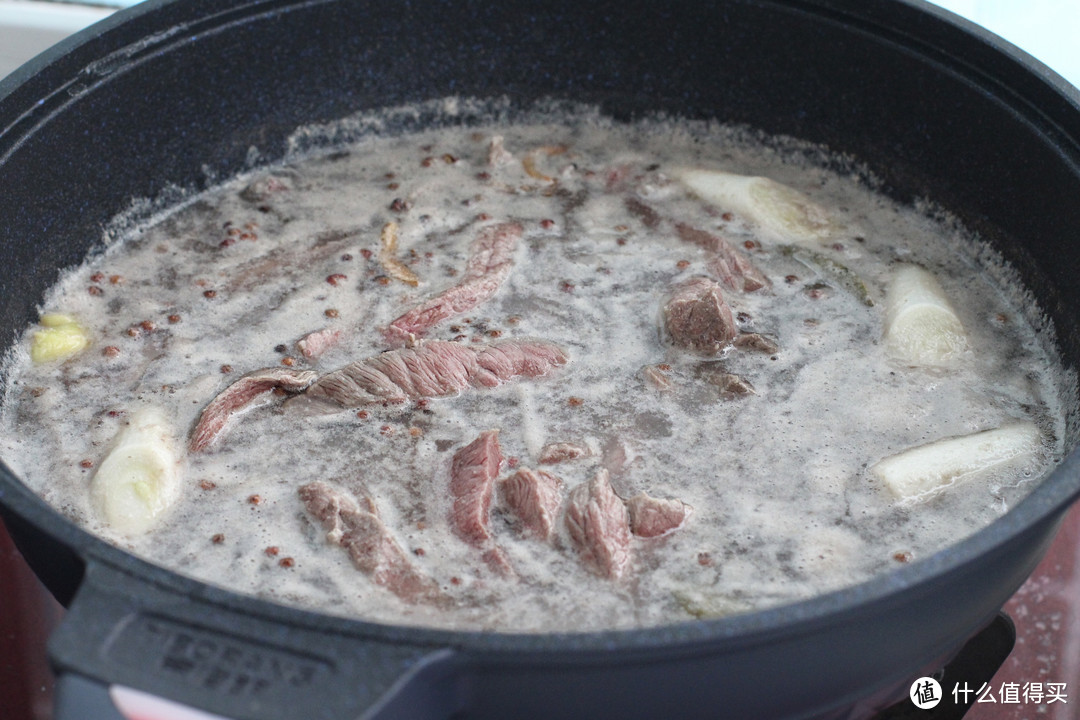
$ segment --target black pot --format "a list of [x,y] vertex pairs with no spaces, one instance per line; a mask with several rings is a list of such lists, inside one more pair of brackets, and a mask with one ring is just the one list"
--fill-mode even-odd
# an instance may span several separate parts
[[[658,111],[743,124],[816,142],[856,157],[884,179],[887,193],[903,201],[931,196],[995,245],[1015,265],[1052,320],[1069,368],[1080,360],[1080,251],[1080,95],[1059,78],[1006,43],[915,0],[721,0],[661,3],[638,0],[515,2],[420,0],[381,3],[347,0],[150,0],[71,38],[0,82],[0,325],[9,338],[36,319],[35,307],[61,268],[78,263],[132,198],[164,198],[177,186],[190,192],[246,168],[251,146],[269,163],[285,154],[284,140],[298,125],[332,120],[361,110],[447,96],[506,97],[521,106],[546,96],[596,103],[617,119]],[[1080,493],[1080,460],[1074,453],[1026,500],[988,528],[947,550],[850,589],[764,612],[638,631],[525,636],[384,626],[303,612],[222,591],[149,565],[83,532],[34,496],[7,470],[0,479],[4,519],[32,567],[70,611],[49,647],[58,680],[58,716],[114,718],[106,688],[125,685],[230,718],[569,718],[642,717],[772,718],[853,717],[876,707],[947,657],[992,617],[1038,563],[1068,506]]]

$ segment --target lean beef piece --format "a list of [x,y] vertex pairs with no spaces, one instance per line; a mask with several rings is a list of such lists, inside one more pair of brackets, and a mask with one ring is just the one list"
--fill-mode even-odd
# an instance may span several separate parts
[[268,399],[271,391],[279,389],[289,393],[300,392],[314,383],[318,376],[315,372],[285,368],[266,368],[246,374],[230,385],[213,399],[203,410],[191,434],[188,448],[192,452],[198,452],[209,446],[224,430],[229,420],[239,412],[255,405],[257,400]]
[[526,530],[545,541],[550,539],[561,500],[561,491],[562,482],[560,478],[543,470],[534,471],[524,467],[500,483],[505,502],[521,521]]
[[707,355],[715,355],[739,334],[732,312],[722,296],[720,285],[710,279],[698,277],[685,281],[676,287],[664,309],[664,317],[669,335],[677,346]]
[[640,537],[651,538],[667,534],[681,527],[691,513],[691,507],[677,499],[659,499],[651,497],[643,492],[626,501],[632,533]]
[[332,328],[327,328],[310,333],[295,343],[302,354],[306,359],[316,359],[320,356],[327,350],[337,344],[341,336],[341,330]]
[[451,463],[449,492],[452,500],[450,524],[456,534],[471,545],[480,546],[490,540],[489,515],[494,486],[503,458],[498,441],[498,430],[490,430],[482,433],[472,442],[456,452]]
[[492,387],[519,377],[537,377],[568,361],[565,352],[555,344],[534,340],[504,340],[485,346],[474,346],[445,341],[423,341],[410,348],[393,350],[356,362],[321,377],[307,390],[304,397],[311,401],[322,401],[349,408],[378,403],[402,403],[411,399],[449,396],[470,387]]
[[546,445],[541,449],[538,459],[541,464],[552,464],[571,460],[587,456],[591,454],[589,448],[579,444],[567,442],[558,442]]
[[448,289],[407,312],[391,322],[387,330],[388,340],[399,342],[407,342],[426,333],[429,329],[446,319],[473,309],[494,295],[508,275],[512,266],[512,252],[523,232],[522,225],[515,223],[503,223],[483,228],[472,244],[462,282]]
[[773,355],[779,351],[779,347],[776,342],[769,338],[758,333],[742,333],[733,341],[733,345],[741,349],[751,350]]
[[705,381],[717,387],[723,399],[730,400],[752,394],[756,394],[753,385],[747,380],[739,375],[720,370],[703,373]]
[[711,257],[707,260],[710,271],[715,272],[731,289],[746,292],[750,292],[770,286],[768,279],[751,261],[747,256],[721,237],[683,223],[676,223],[676,231],[681,239],[704,248],[711,252]]
[[625,504],[615,493],[606,470],[600,469],[592,479],[571,491],[568,497],[565,517],[570,536],[585,562],[601,576],[616,579],[621,578],[629,565],[631,536],[629,515]]
[[347,550],[355,567],[371,577],[373,581],[408,602],[428,601],[436,599],[440,593],[436,582],[414,567],[408,556],[378,516],[374,501],[368,496],[362,496],[358,504],[342,491],[324,482],[316,481],[299,487],[299,495],[308,513],[314,517],[327,532],[327,541],[341,546]]

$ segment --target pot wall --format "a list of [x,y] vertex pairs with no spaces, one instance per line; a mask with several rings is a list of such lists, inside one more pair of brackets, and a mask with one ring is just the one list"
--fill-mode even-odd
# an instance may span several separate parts
[[[520,107],[546,95],[596,103],[616,118],[661,111],[696,118],[714,117],[827,145],[865,161],[895,198],[933,197],[991,240],[1018,268],[1050,314],[1071,367],[1080,356],[1077,235],[1080,221],[1080,122],[1077,97],[1034,73],[987,36],[969,35],[907,1],[814,0],[657,3],[551,0],[542,6],[429,0],[389,5],[350,1],[151,1],[84,32],[0,84],[0,237],[0,324],[10,335],[36,318],[35,307],[61,268],[78,262],[132,198],[173,199],[286,153],[286,139],[299,125],[328,121],[360,110],[452,95],[504,96]],[[237,718],[393,716],[415,702],[431,705],[435,717],[461,707],[470,716],[653,716],[668,713],[787,718],[837,715],[945,657],[992,616],[1034,567],[1080,484],[1071,461],[1007,519],[950,551],[858,588],[775,611],[650,631],[578,636],[516,637],[379,627],[289,610],[214,590],[144,564],[86,535],[35,499],[9,474],[0,481],[0,504],[24,554],[59,597],[75,601],[51,651],[58,668],[97,687],[119,681]],[[261,658],[315,658],[318,671],[301,687],[278,684],[235,695],[216,691],[201,675],[172,673],[168,646],[153,632],[163,619],[194,638],[209,638]]]

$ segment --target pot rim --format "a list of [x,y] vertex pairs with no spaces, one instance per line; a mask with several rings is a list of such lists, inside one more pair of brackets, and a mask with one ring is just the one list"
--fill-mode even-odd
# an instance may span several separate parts
[[[544,652],[588,652],[671,647],[674,641],[683,651],[708,644],[759,642],[763,636],[808,632],[841,616],[849,618],[912,593],[928,592],[937,577],[960,568],[1004,546],[1011,538],[1058,519],[1080,495],[1080,449],[1074,449],[1027,497],[997,520],[966,538],[931,555],[849,587],[788,604],[713,619],[681,621],[660,626],[586,632],[508,633],[478,630],[457,630],[377,623],[288,606],[213,586],[151,563],[85,531],[33,493],[0,461],[0,505],[72,549],[87,565],[101,564],[151,583],[168,592],[196,598],[205,603],[273,622],[356,637],[483,651]],[[0,106],[33,82],[71,65],[72,56],[94,58],[77,65],[85,72],[101,66],[97,63],[124,57],[133,47],[166,41],[174,32],[210,22],[204,14],[187,15],[189,22],[145,37],[142,43],[110,43],[110,33],[137,20],[158,21],[167,11],[185,4],[183,0],[147,0],[111,16],[67,38],[0,80]],[[938,24],[931,31],[958,30],[987,46],[1015,71],[1047,88],[1079,119],[1080,91],[1037,59],[983,28],[923,0],[792,0],[784,3],[832,15],[848,13],[871,19],[884,8],[902,6]],[[243,0],[235,7],[213,16],[214,28],[243,16],[275,12],[308,2],[304,0]],[[909,36],[915,50],[928,42],[920,36]],[[70,77],[53,92],[63,92],[72,81]],[[0,130],[0,139],[22,118]],[[1080,137],[1069,138],[1080,146]]]

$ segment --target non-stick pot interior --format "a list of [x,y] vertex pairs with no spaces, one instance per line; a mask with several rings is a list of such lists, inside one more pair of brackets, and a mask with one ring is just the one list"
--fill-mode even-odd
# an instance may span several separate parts
[[1075,278],[1080,259],[1071,246],[1080,222],[1077,136],[1080,130],[1074,95],[1062,94],[1000,51],[995,38],[969,34],[905,3],[786,3],[742,1],[676,4],[547,2],[542,8],[510,4],[418,2],[394,7],[344,0],[337,2],[153,2],[86,33],[53,56],[36,74],[18,73],[4,83],[4,132],[1,136],[0,255],[6,300],[0,318],[10,335],[28,322],[58,269],[77,263],[102,237],[114,217],[141,201],[146,213],[257,164],[279,161],[298,126],[334,120],[362,110],[448,96],[503,97],[521,107],[545,96],[594,103],[618,119],[660,112],[693,118],[714,118],[819,143],[866,164],[898,199],[932,198],[993,242],[1016,267],[1051,317],[1068,364],[1080,356]]
[[[1078,95],[1037,74],[989,35],[965,32],[924,7],[905,2],[821,0],[654,3],[635,0],[530,4],[420,0],[404,3],[183,0],[150,1],[84,33],[0,85],[0,275],[0,323],[10,339],[35,318],[35,309],[60,269],[79,262],[121,213],[146,214],[255,165],[279,161],[298,126],[331,121],[364,110],[452,96],[506,99],[520,108],[547,97],[594,103],[618,119],[662,112],[694,119],[713,118],[822,144],[867,166],[890,195],[905,201],[931,197],[993,243],[1016,268],[1046,310],[1070,368],[1080,359],[1078,254],[1072,246],[1080,227],[1080,117]],[[1076,478],[1059,478],[1055,499],[1036,512],[1053,513],[1076,492]],[[79,578],[66,576],[52,582],[59,595],[70,598]]]

